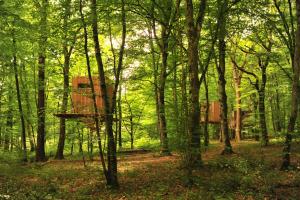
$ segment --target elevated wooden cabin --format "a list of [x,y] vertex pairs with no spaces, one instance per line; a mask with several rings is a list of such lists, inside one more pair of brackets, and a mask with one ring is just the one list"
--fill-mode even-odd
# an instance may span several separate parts
[[[220,123],[221,119],[220,117],[221,111],[220,102],[218,101],[213,101],[209,103],[209,108],[208,123]],[[205,121],[205,119],[206,105],[201,105],[201,114],[200,119],[201,123],[204,123]]]
[[[94,130],[95,128],[94,118],[96,115],[94,107],[94,103],[92,97],[92,91],[89,79],[87,76],[77,76],[72,79],[71,102],[72,108],[70,112],[62,113],[58,113],[54,115],[61,118],[72,119],[78,119],[91,129]],[[93,85],[95,90],[96,100],[96,104],[98,111],[100,121],[103,120],[104,112],[105,112],[104,107],[104,102],[102,99],[101,89],[100,82],[98,77],[92,77],[93,81]],[[106,79],[106,85],[110,103],[111,107],[112,100],[113,86],[109,80],[110,79]]]
[[[72,103],[72,113],[76,113],[84,115],[95,114],[94,110],[91,87],[89,79],[87,76],[77,76],[79,77],[74,77],[72,80],[72,91],[71,95]],[[95,91],[96,99],[96,104],[100,115],[104,115],[104,102],[102,98],[100,82],[98,77],[92,77]],[[112,101],[113,85],[111,85],[109,80],[107,79],[106,83],[110,104],[111,106]]]

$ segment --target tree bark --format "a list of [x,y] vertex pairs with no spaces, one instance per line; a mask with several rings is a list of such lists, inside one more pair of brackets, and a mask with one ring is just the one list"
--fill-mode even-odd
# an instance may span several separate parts
[[12,136],[11,131],[12,133],[13,123],[13,115],[12,100],[13,98],[12,93],[13,92],[9,91],[8,98],[8,108],[6,120],[6,126],[4,136],[4,149],[5,151],[9,151],[10,147],[14,144],[10,144],[12,140],[11,138]]
[[45,127],[45,89],[46,85],[45,78],[45,68],[46,54],[47,30],[47,14],[48,0],[42,0],[42,2],[39,8],[40,19],[39,26],[40,30],[39,31],[39,47],[38,70],[38,98],[37,113],[38,119],[37,126],[38,124],[37,135],[36,158],[35,158],[37,162],[46,161],[45,148],[45,136],[46,132]]
[[119,148],[122,148],[122,86],[120,82],[120,84],[118,94],[118,104],[117,102],[118,110],[118,131],[117,129],[118,135],[118,141],[117,141],[119,145]]
[[160,151],[162,155],[168,155],[170,154],[168,142],[167,129],[165,106],[165,87],[167,75],[168,62],[167,64],[168,58],[168,52],[169,40],[166,28],[165,26],[162,26],[162,30],[161,37],[162,41],[161,50],[162,63],[160,71],[159,79],[158,96],[159,124],[159,129],[161,141],[161,147]]
[[15,31],[15,30],[13,27],[12,33],[13,51],[13,66],[15,79],[15,83],[17,96],[18,106],[21,124],[21,138],[23,150],[23,156],[22,161],[27,162],[27,156],[26,137],[26,131],[24,115],[23,110],[21,97],[20,90],[19,78],[17,66],[17,53]]
[[22,73],[20,73],[20,77],[22,89],[26,95],[24,97],[26,105],[26,113],[25,117],[26,125],[27,132],[30,144],[30,152],[34,152],[35,150],[35,141],[34,132],[34,128],[31,121],[32,112],[29,99],[30,95],[27,85],[25,84],[27,81],[27,75],[24,64],[22,64]]
[[[113,92],[111,108],[110,104],[106,85],[106,81],[103,62],[100,48],[98,35],[97,8],[97,0],[91,0],[92,22],[93,37],[95,48],[95,53],[98,69],[99,75],[99,79],[101,87],[102,98],[104,103],[104,117],[106,132],[108,136],[107,155],[108,166],[107,175],[107,185],[113,188],[118,188],[119,186],[117,174],[117,164],[116,147],[114,138],[113,127],[113,119],[114,107],[116,99],[116,94],[119,82],[119,76],[122,65],[122,60],[124,48],[125,41],[124,26],[125,17],[124,0],[122,0],[122,17],[123,31],[122,38],[123,38],[121,47],[120,52],[119,60],[120,60],[116,74],[116,80],[115,87]],[[126,33],[126,28],[125,31]]]
[[149,43],[151,51],[152,64],[153,76],[153,87],[155,100],[156,112],[156,130],[158,134],[159,132],[159,116],[158,99],[158,82],[157,78],[158,74],[158,65],[156,61],[155,54],[155,52],[153,40],[154,39],[153,32],[151,28],[148,28],[149,39]]
[[83,13],[83,9],[82,0],[80,0],[80,10],[79,8],[82,23],[84,31],[84,49],[86,60],[88,74],[89,80],[91,87],[92,96],[93,102],[93,106],[95,114],[94,120],[95,122],[96,132],[98,145],[99,151],[99,156],[104,174],[104,175],[107,181],[109,179],[106,165],[104,157],[103,150],[100,133],[100,128],[99,119],[100,115],[96,104],[96,95],[93,81],[91,72],[90,59],[88,53],[89,52],[88,47],[88,38],[87,27]]
[[[160,73],[158,92],[158,106],[159,116],[159,129],[161,141],[161,147],[160,151],[162,155],[168,155],[170,154],[168,142],[167,129],[165,106],[165,87],[167,75],[166,69],[167,71],[168,47],[168,41],[163,41],[164,45],[163,43],[161,50],[162,58],[162,63]],[[166,29],[165,31],[163,26],[162,34],[162,38],[166,38],[165,33]]]
[[204,120],[204,146],[207,147],[208,147],[209,143],[209,134],[208,130],[209,116],[209,91],[207,82],[207,78],[205,76],[204,80],[205,94],[206,99],[205,97],[206,104]]
[[242,125],[241,100],[241,89],[240,84],[241,86],[241,80],[242,76],[241,76],[240,72],[235,65],[236,65],[236,62],[233,62],[233,74],[235,87],[235,91],[236,109],[236,113],[234,121],[235,121],[235,138],[237,142],[240,142],[242,138],[241,133]]
[[258,62],[261,70],[261,83],[259,87],[257,85],[256,87],[258,94],[258,102],[259,120],[260,125],[262,140],[261,138],[262,144],[263,146],[267,146],[269,142],[268,136],[268,132],[266,122],[265,102],[265,89],[267,80],[267,76],[266,71],[268,65],[268,61],[269,57],[268,56],[266,63],[263,64],[260,58],[258,58]]
[[189,108],[188,131],[189,140],[188,149],[189,153],[188,160],[189,165],[193,166],[202,165],[201,153],[200,148],[200,116],[199,93],[200,86],[198,65],[199,63],[199,54],[198,45],[203,22],[206,5],[206,0],[201,0],[197,18],[195,21],[194,16],[193,0],[186,0],[186,18],[187,28],[188,48],[187,52],[188,60],[189,79],[190,87]]
[[226,83],[225,75],[226,65],[226,61],[225,63],[226,55],[226,44],[225,40],[227,31],[226,28],[227,14],[228,8],[228,4],[227,0],[222,0],[224,1],[220,1],[219,10],[220,14],[219,12],[220,19],[219,17],[220,30],[218,36],[219,42],[218,46],[219,52],[219,62],[217,66],[217,69],[219,76],[218,82],[219,94],[221,109],[221,131],[224,136],[224,138],[225,146],[223,151],[222,154],[230,154],[234,151],[232,151],[232,147],[230,141],[228,125],[228,108],[227,104]]
[[[69,89],[69,75],[70,63],[71,51],[69,51],[68,44],[69,42],[67,37],[68,35],[68,21],[70,17],[70,6],[71,0],[66,0],[63,4],[64,10],[63,25],[62,30],[63,28],[63,53],[64,57],[63,74],[63,96],[61,109],[61,113],[64,114],[67,112],[68,103]],[[65,144],[66,128],[66,119],[64,118],[60,118],[60,129],[59,138],[56,155],[55,156],[56,159],[64,159],[64,148]],[[72,51],[72,46],[71,49]]]
[[300,85],[299,81],[300,73],[300,0],[296,0],[297,25],[295,44],[294,64],[293,77],[292,87],[291,102],[291,106],[290,115],[287,132],[286,134],[285,143],[283,151],[283,161],[281,167],[281,169],[285,170],[289,168],[290,164],[291,145],[292,141],[292,135],[294,131],[298,113],[299,101],[298,97],[299,95],[299,91]]
[[175,132],[177,138],[181,133],[180,134],[179,124],[179,117],[178,100],[177,83],[178,82],[177,77],[177,71],[176,60],[174,59],[173,65],[174,69],[173,80],[173,85],[172,89],[173,97],[174,106],[173,104],[174,116],[173,116],[175,127]]

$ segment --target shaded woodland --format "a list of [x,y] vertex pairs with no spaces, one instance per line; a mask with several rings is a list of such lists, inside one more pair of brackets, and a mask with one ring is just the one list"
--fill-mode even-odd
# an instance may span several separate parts
[[0,199],[298,199],[300,194],[300,0],[142,0],[0,0]]

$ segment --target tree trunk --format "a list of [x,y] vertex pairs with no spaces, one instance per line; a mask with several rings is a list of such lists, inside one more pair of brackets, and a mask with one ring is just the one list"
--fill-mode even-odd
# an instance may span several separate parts
[[27,155],[26,138],[26,130],[24,116],[23,110],[21,97],[20,90],[19,78],[17,66],[17,54],[16,49],[17,51],[16,44],[15,30],[13,27],[12,33],[13,51],[13,66],[15,79],[15,83],[17,96],[18,106],[21,123],[21,138],[23,150],[23,156],[22,161],[27,162]]
[[278,77],[275,75],[274,77],[276,85],[275,95],[275,99],[273,100],[275,100],[274,105],[275,103],[274,110],[274,123],[275,125],[274,130],[277,132],[281,132],[281,131],[283,127],[282,122],[284,119],[281,112],[280,99],[280,94],[278,88],[279,88]]
[[204,80],[205,94],[206,100],[205,98],[206,104],[204,120],[204,146],[207,147],[208,147],[209,143],[209,134],[208,130],[209,116],[209,91],[207,82],[207,78],[205,76]]
[[[69,88],[69,74],[70,58],[70,54],[69,56],[67,52],[64,52],[64,59],[65,59],[64,63],[63,74],[64,78],[63,99],[61,110],[61,113],[66,113],[67,111],[68,102]],[[64,118],[60,118],[60,131],[59,138],[56,155],[55,158],[58,159],[64,159],[64,153],[63,155],[65,142],[66,128],[66,121]],[[64,47],[64,51],[67,51],[66,46]]]
[[167,75],[167,71],[168,49],[168,37],[166,31],[167,31],[165,27],[163,25],[162,27],[162,31],[161,36],[162,40],[161,51],[162,62],[160,72],[159,78],[158,97],[159,125],[159,131],[160,135],[161,145],[160,151],[162,155],[169,155],[170,153],[168,144],[167,127],[166,119],[165,104],[165,87]]
[[89,157],[92,162],[93,160],[93,131],[91,130],[89,130],[88,141],[88,145],[89,149],[88,147]]
[[292,141],[292,134],[294,133],[295,125],[297,119],[299,103],[299,98],[298,100],[300,84],[299,82],[300,72],[300,0],[296,0],[297,25],[295,44],[294,64],[293,79],[292,85],[291,104],[291,108],[289,121],[288,125],[288,129],[286,134],[285,143],[283,151],[283,161],[281,167],[284,170],[289,168],[290,164],[291,145]]
[[268,144],[268,136],[266,123],[265,100],[265,94],[264,89],[260,89],[258,93],[259,95],[258,109],[259,113],[259,121],[261,130],[262,140],[262,144],[263,146],[267,146]]
[[132,112],[130,112],[130,137],[131,149],[134,149],[134,144],[133,129],[134,129],[133,118]]
[[178,102],[177,85],[177,71],[176,60],[174,59],[173,65],[174,69],[173,80],[173,85],[172,89],[173,97],[174,106],[173,104],[174,116],[173,116],[175,127],[175,131],[176,137],[178,137],[180,133],[179,126],[179,115]]
[[45,66],[46,54],[47,30],[47,14],[48,0],[43,0],[41,5],[40,6],[39,10],[40,18],[39,26],[40,30],[39,34],[39,47],[38,70],[38,97],[37,114],[38,118],[37,127],[38,125],[37,134],[36,158],[36,162],[46,161],[45,148],[45,109],[46,109],[45,104],[45,89],[46,85],[45,78]]
[[[101,87],[102,98],[104,103],[104,116],[106,132],[108,137],[107,154],[108,167],[107,174],[107,185],[113,188],[119,188],[117,173],[117,166],[116,147],[114,138],[113,127],[113,113],[114,109],[115,95],[116,91],[113,91],[113,98],[112,96],[113,102],[110,108],[110,104],[106,84],[104,68],[99,42],[98,34],[97,9],[97,4],[96,0],[91,0],[92,23],[93,34],[93,38],[95,47],[95,53],[98,69],[99,75],[99,79]],[[118,85],[119,77],[116,77],[115,89]],[[125,6],[123,1],[122,6]]]
[[93,81],[91,73],[90,60],[88,53],[89,52],[88,47],[88,38],[87,27],[83,13],[83,9],[82,0],[80,0],[80,14],[83,27],[84,31],[84,49],[86,60],[88,74],[89,80],[91,87],[92,96],[94,112],[95,112],[95,116],[94,118],[96,130],[98,146],[99,150],[99,156],[103,170],[106,180],[108,180],[108,174],[105,161],[104,158],[102,145],[100,133],[100,128],[99,119],[100,115],[96,104],[96,95]]
[[200,148],[200,116],[199,93],[200,86],[198,65],[199,63],[199,56],[198,45],[200,37],[200,34],[203,22],[206,5],[206,0],[203,0],[200,2],[199,13],[198,17],[195,21],[194,16],[193,0],[186,0],[186,17],[187,29],[188,47],[187,54],[188,58],[189,80],[190,86],[189,109],[188,130],[189,138],[189,142],[188,146],[190,153],[188,163],[192,166],[202,165],[201,153]]
[[12,100],[13,96],[11,91],[9,91],[8,98],[8,108],[6,120],[6,127],[4,135],[4,149],[5,151],[9,151],[9,149],[12,144],[10,146],[10,142],[13,140],[9,139],[12,137],[13,119],[13,115]]
[[[68,44],[69,42],[67,37],[68,35],[68,21],[70,17],[70,6],[71,0],[66,0],[63,4],[64,9],[63,24],[63,28],[62,26],[63,32],[63,53],[64,57],[63,74],[63,97],[61,109],[61,113],[64,114],[67,112],[68,103],[69,89],[69,75],[70,63],[71,51],[69,51]],[[64,153],[63,155],[65,142],[66,128],[66,122],[65,118],[60,118],[60,129],[59,138],[56,155],[55,156],[56,159],[64,159]],[[72,46],[71,49],[72,51]]]
[[117,102],[118,110],[118,131],[117,129],[118,135],[118,140],[119,148],[122,148],[122,89],[121,84],[120,82],[118,97],[118,104]]
[[158,134],[159,132],[159,116],[158,99],[158,82],[157,78],[158,74],[158,64],[156,63],[155,52],[153,41],[153,33],[151,29],[152,28],[148,28],[149,38],[149,43],[151,50],[152,63],[153,77],[153,83],[154,81],[153,87],[155,99],[156,113],[156,130]]
[[27,132],[30,144],[30,152],[34,152],[35,150],[35,143],[34,132],[34,128],[32,124],[31,119],[32,113],[29,99],[30,95],[29,91],[26,84],[25,84],[27,81],[27,75],[24,64],[22,64],[22,73],[20,73],[20,77],[22,89],[26,95],[24,97],[26,105],[26,113],[25,117],[26,125]]
[[241,142],[239,141],[243,138],[241,138],[242,118],[241,114],[241,90],[240,86],[241,84],[241,78],[242,78],[239,71],[235,65],[237,63],[233,62],[233,74],[235,87],[235,91],[236,109],[236,113],[234,121],[235,121],[235,138],[237,142]]
[[223,0],[219,6],[220,18],[219,17],[220,30],[218,35],[219,41],[218,50],[219,48],[219,62],[217,66],[217,70],[219,75],[218,85],[219,89],[219,94],[221,109],[221,132],[223,133],[224,137],[225,146],[223,151],[222,154],[230,154],[234,151],[232,151],[232,147],[230,141],[228,125],[228,108],[227,104],[226,85],[225,72],[226,68],[226,64],[225,60],[226,56],[226,44],[225,39],[227,31],[226,30],[226,23],[228,4],[227,0]]
[[262,139],[261,137],[262,144],[263,146],[267,146],[269,141],[268,136],[268,134],[266,122],[265,101],[265,90],[267,79],[266,71],[268,63],[262,64],[262,62],[260,58],[259,59],[259,64],[261,71],[261,82],[260,87],[255,86],[258,92],[259,97],[258,102],[259,120],[261,132]]

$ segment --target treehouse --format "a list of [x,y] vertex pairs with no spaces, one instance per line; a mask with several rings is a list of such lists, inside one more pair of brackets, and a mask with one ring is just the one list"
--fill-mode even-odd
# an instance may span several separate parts
[[[209,123],[216,124],[221,123],[221,106],[219,101],[214,101],[209,103],[208,124]],[[233,111],[231,115],[228,119],[229,128],[233,130],[235,129],[236,125],[236,120],[237,112],[235,111]],[[205,119],[206,105],[201,105],[201,115],[200,122],[203,123],[205,122]],[[243,120],[250,116],[251,112],[250,110],[246,111],[241,111],[241,120],[243,123]]]
[[[95,113],[94,104],[92,96],[92,91],[89,78],[86,76],[77,76],[72,79],[72,83],[71,102],[72,107],[70,112],[54,114],[58,117],[68,119],[74,119],[78,118],[83,122],[89,127],[93,129],[94,127],[94,122],[93,117],[95,117]],[[104,102],[102,98],[100,82],[98,77],[92,77],[95,92],[96,100],[96,105],[100,119],[103,119],[104,113]],[[106,84],[110,105],[111,105],[112,101],[113,86],[108,79],[106,79],[107,83]]]
[[[71,95],[72,103],[72,112],[77,114],[88,115],[93,115],[95,114],[92,95],[92,91],[89,79],[88,77],[80,76],[78,77],[73,78],[72,83],[72,91]],[[93,77],[93,84],[95,92],[96,98],[96,104],[98,111],[100,115],[104,115],[104,102],[102,98],[100,82],[98,78],[99,77]],[[112,99],[113,87],[111,84],[107,84],[107,89],[109,100],[111,106]]]
[[[221,111],[220,102],[218,101],[214,101],[209,103],[209,108],[208,119],[208,123],[220,123],[221,119],[220,117]],[[204,123],[205,121],[205,119],[206,105],[201,105],[201,118],[200,116],[201,123]]]

